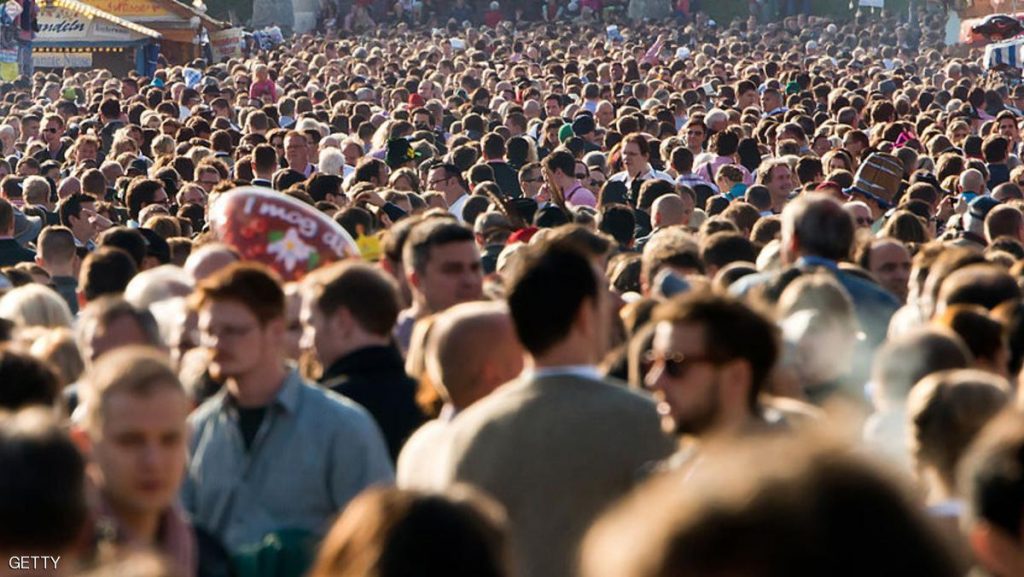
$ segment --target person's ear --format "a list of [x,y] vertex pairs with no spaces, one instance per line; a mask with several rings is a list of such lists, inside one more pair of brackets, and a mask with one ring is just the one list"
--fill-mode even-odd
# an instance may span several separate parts
[[753,384],[752,367],[748,361],[741,359],[735,359],[722,365],[720,369],[723,377],[720,384],[723,396],[728,400],[728,406],[745,411],[749,405],[749,397]]

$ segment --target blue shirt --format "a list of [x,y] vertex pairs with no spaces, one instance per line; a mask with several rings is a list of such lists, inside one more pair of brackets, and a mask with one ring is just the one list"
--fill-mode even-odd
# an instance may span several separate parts
[[234,403],[224,390],[207,401],[191,415],[190,461],[182,491],[182,501],[194,524],[216,536],[231,553],[245,545],[259,543],[266,534],[283,529],[302,529],[323,536],[335,515],[354,497],[369,485],[394,482],[393,468],[380,430],[365,409],[340,395],[306,383],[293,368],[275,399],[267,409],[250,449],[246,451]]

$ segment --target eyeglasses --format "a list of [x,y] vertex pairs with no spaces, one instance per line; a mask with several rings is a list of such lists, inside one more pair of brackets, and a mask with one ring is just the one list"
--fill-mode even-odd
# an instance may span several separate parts
[[859,217],[855,219],[857,225],[863,227],[868,227],[872,226],[874,221],[869,217]]
[[542,182],[544,181],[543,177],[538,177],[534,178],[525,178],[521,179],[522,184],[523,183],[531,183]]
[[576,174],[574,175],[577,180],[581,180],[581,181],[587,178],[589,176],[586,174]]
[[55,134],[59,132],[59,129],[55,128],[48,128],[44,129],[44,132],[48,133]]
[[607,181],[600,179],[590,179],[588,183],[592,186],[601,186]]
[[429,181],[428,182],[428,187],[432,188],[433,187],[443,182],[450,180],[452,177],[448,176],[450,177],[445,177]]
[[714,362],[708,355],[686,355],[679,353],[658,353],[650,350],[644,357],[646,362],[651,369],[659,365],[663,366],[666,374],[671,378],[680,378],[686,374],[689,369],[696,364],[707,362],[709,363]]

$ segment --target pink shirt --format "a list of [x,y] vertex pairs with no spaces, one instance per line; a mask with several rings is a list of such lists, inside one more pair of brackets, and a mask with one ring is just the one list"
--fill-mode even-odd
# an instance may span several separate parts
[[596,208],[597,200],[593,193],[584,187],[577,181],[565,192],[565,200],[568,205],[573,206],[586,206]]

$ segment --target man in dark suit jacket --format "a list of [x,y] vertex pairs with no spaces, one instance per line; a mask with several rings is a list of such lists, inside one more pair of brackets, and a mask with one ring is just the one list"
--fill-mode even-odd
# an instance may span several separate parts
[[7,199],[0,197],[0,267],[15,265],[22,262],[35,262],[35,252],[24,247],[14,238],[15,232],[15,209]]
[[491,168],[494,174],[495,180],[504,195],[509,198],[518,198],[522,196],[522,192],[518,177],[518,171],[505,161],[506,147],[503,137],[496,133],[490,133],[484,136],[482,143],[482,150],[484,159]]
[[662,431],[654,401],[602,377],[595,366],[607,347],[610,330],[610,296],[597,263],[573,247],[555,241],[526,248],[521,265],[509,284],[508,303],[516,332],[527,353],[527,368],[520,377],[475,403],[455,418],[445,439],[440,476],[442,483],[469,483],[480,488],[503,504],[508,514],[514,566],[531,577],[562,577],[575,574],[576,552],[586,530],[601,511],[629,491],[647,464],[665,458],[673,451],[674,443]]
[[319,360],[325,368],[320,384],[362,405],[374,418],[384,434],[391,456],[395,460],[403,444],[425,419],[415,400],[418,384],[406,374],[402,355],[392,341],[391,334],[400,310],[397,288],[387,273],[368,264],[347,262],[318,272],[303,311],[302,318]]

